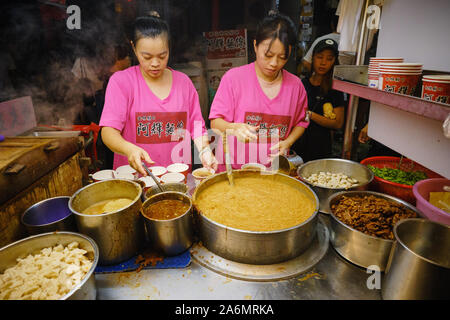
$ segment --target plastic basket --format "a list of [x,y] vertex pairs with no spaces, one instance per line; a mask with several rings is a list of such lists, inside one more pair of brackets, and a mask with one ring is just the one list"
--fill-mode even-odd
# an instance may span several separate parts
[[[400,157],[382,156],[377,156],[364,159],[359,163],[366,165],[371,165],[377,168],[384,168],[384,167],[403,170],[406,171],[423,171],[427,176],[427,178],[443,178],[440,175],[415,162],[411,159],[403,158],[399,168]],[[416,206],[416,198],[415,198],[412,190],[413,186],[406,185],[393,182],[374,176],[374,178],[369,186],[369,190],[384,193],[404,200]]]

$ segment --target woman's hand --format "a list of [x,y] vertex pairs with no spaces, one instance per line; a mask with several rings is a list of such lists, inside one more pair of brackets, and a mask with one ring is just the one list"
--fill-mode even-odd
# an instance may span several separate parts
[[287,140],[283,140],[274,145],[270,148],[270,151],[274,151],[275,152],[269,155],[273,158],[280,155],[286,155],[288,152],[291,146],[291,145]]
[[245,143],[256,140],[257,138],[257,131],[259,128],[259,126],[253,126],[243,123],[233,123],[232,126],[232,132],[231,134],[237,137],[238,141]]
[[154,163],[149,156],[147,152],[143,149],[135,145],[131,144],[130,143],[129,149],[126,153],[127,158],[130,165],[132,167],[136,170],[143,176],[147,176],[147,172],[144,169],[142,165],[142,161],[144,161],[150,164]]
[[366,124],[360,132],[358,137],[358,141],[361,143],[365,143],[369,141],[370,139],[370,137],[368,135],[368,125]]
[[200,159],[202,163],[203,167],[207,168],[208,169],[212,169],[215,171],[216,171],[218,166],[218,162],[213,153],[209,147],[206,147],[204,151],[203,150],[200,156]]

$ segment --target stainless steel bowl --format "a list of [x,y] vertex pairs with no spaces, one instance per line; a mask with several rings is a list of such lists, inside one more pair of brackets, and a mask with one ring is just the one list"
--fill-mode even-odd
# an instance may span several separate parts
[[406,219],[398,222],[394,228],[395,242],[392,249],[385,275],[383,279],[381,291],[383,299],[396,300],[423,300],[427,299],[440,300],[450,300],[449,286],[450,282],[450,226],[424,219]]
[[[196,224],[201,241],[205,247],[223,258],[238,262],[250,264],[273,264],[295,258],[305,251],[310,245],[316,234],[316,228],[318,217],[318,212],[319,202],[317,197],[311,189],[303,183],[294,178],[287,175],[273,172],[262,174],[256,171],[242,170],[233,171],[235,181],[239,179],[256,175],[262,178],[271,181],[280,181],[291,187],[303,192],[315,205],[315,209],[311,217],[301,224],[285,229],[273,231],[259,232],[249,231],[232,228],[221,224],[209,219],[195,209]],[[193,195],[194,208],[197,196],[203,192],[208,192],[208,187],[217,182],[229,179],[225,171],[209,178],[200,184],[196,189]]]
[[65,246],[75,241],[79,243],[79,247],[87,251],[88,258],[92,260],[93,264],[88,272],[78,285],[60,299],[61,300],[95,300],[97,293],[94,272],[98,262],[99,256],[99,252],[98,247],[94,240],[87,236],[82,234],[71,232],[52,232],[31,236],[12,243],[0,249],[0,273],[2,273],[8,268],[15,266],[18,258],[23,258],[31,254],[38,253],[41,249],[58,245],[59,244]]
[[[327,205],[328,198],[332,195],[339,192],[349,190],[367,190],[370,183],[374,177],[373,172],[364,165],[350,160],[334,158],[329,158],[327,159],[322,159],[310,161],[300,166],[297,171],[298,177],[305,183],[312,188],[312,189],[318,196],[320,204],[319,211],[326,214],[330,214],[329,208]],[[311,183],[307,179],[311,174],[322,172],[341,173],[346,175],[359,181],[359,182],[356,186],[349,188],[329,188],[316,185]]]
[[[142,190],[139,184],[129,180],[116,179],[93,183],[78,190],[71,198],[69,202],[69,208],[74,213],[79,231],[93,238],[99,246],[100,255],[99,262],[100,265],[111,265],[129,259],[141,249],[145,242],[145,238],[144,223],[140,211],[142,207],[141,194],[142,196]],[[131,204],[117,211],[96,215],[89,215],[81,213],[88,207],[98,202],[116,198],[128,198],[133,200]]]
[[[182,193],[187,194],[188,190],[188,186],[186,184],[182,183],[167,183],[162,185],[164,190],[167,191],[181,192]],[[145,193],[145,199],[147,199],[156,194],[161,192],[160,191],[157,185],[150,187]]]
[[[366,268],[373,265],[378,266],[380,271],[385,271],[391,249],[394,241],[372,236],[352,228],[339,220],[331,210],[330,219],[330,241],[333,247],[342,257],[359,266]],[[344,191],[332,195],[329,199],[328,204],[330,208],[341,200],[343,196],[367,196],[372,195],[394,203],[397,203],[414,212],[421,217],[422,213],[416,208],[410,204],[402,200],[385,194],[368,191]]]
[[25,227],[29,235],[32,235],[54,231],[71,231],[76,232],[77,230],[75,219],[68,206],[70,198],[69,196],[61,196],[59,197],[54,197],[43,200],[29,207],[21,216],[21,222]]
[[188,249],[193,243],[194,232],[193,225],[192,202],[190,197],[184,193],[168,191],[156,194],[145,201],[142,210],[144,213],[150,205],[163,200],[178,200],[190,205],[189,209],[183,214],[175,218],[168,220],[159,220],[149,218],[143,215],[147,231],[147,234],[150,244],[165,255],[170,256],[178,255]]

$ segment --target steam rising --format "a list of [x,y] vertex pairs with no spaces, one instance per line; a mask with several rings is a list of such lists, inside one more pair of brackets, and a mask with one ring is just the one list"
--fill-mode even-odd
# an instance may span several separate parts
[[[81,10],[81,30],[69,30],[66,25],[66,9],[62,6],[45,5],[43,1],[30,4],[11,3],[2,5],[3,13],[6,17],[3,21],[0,54],[1,59],[0,68],[0,91],[2,91],[0,98],[3,101],[29,95],[32,99],[38,124],[55,125],[64,123],[68,126],[74,123],[83,109],[83,96],[90,95],[103,87],[103,81],[107,78],[109,69],[115,62],[115,48],[116,44],[127,45],[126,37],[116,20],[114,1],[66,1],[67,6],[71,4],[79,5]],[[93,69],[99,79],[91,82],[77,78],[72,71],[77,58],[82,58],[88,68]],[[57,12],[56,19],[52,20],[50,24],[46,24],[43,15],[49,12]]]

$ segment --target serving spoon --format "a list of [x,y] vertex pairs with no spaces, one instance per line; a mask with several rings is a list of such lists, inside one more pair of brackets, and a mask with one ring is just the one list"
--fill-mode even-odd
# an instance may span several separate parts
[[222,135],[225,155],[225,161],[227,174],[230,186],[234,186],[234,184],[233,171],[231,166],[231,162],[228,145],[227,140],[227,135],[225,132],[223,136]]
[[164,192],[165,191],[161,184],[160,183],[157,179],[152,173],[149,169],[145,164],[146,163],[142,163],[142,165],[149,176],[154,180],[160,191],[160,192]]

